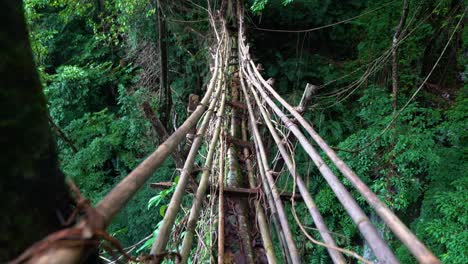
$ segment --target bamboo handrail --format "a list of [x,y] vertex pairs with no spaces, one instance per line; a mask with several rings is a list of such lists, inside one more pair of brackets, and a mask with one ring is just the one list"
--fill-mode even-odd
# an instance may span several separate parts
[[[217,80],[216,93],[213,100],[211,100],[209,107],[197,132],[196,137],[193,142],[188,155],[186,159],[173,195],[167,208],[158,233],[151,249],[151,254],[156,255],[164,253],[166,245],[169,240],[170,234],[184,194],[187,183],[193,167],[195,158],[198,154],[198,150],[202,143],[203,137],[208,127],[208,125],[221,92],[221,80],[224,78],[223,75]],[[225,66],[225,60],[223,60],[221,65]]]
[[[277,260],[272,240],[270,234],[269,226],[266,220],[265,214],[262,207],[259,202],[256,202],[255,205],[258,227],[259,227],[260,233],[267,258],[269,264],[276,264]],[[243,151],[248,178],[250,188],[256,188],[257,185],[253,171],[253,167],[251,157],[250,149],[244,146]],[[241,124],[242,136],[242,140],[248,141],[246,120],[244,117]]]
[[[273,222],[281,247],[283,254],[283,259],[285,263],[292,263],[292,261],[283,230],[280,221],[278,212],[270,189],[269,189],[265,174],[265,171],[263,167],[260,155],[255,155],[257,160],[257,167],[258,173],[257,177],[260,181],[265,194],[266,199],[268,203],[271,215]],[[258,154],[258,150],[256,147],[256,151]]]
[[218,67],[220,54],[219,53],[219,46],[215,60],[215,65],[216,65],[213,76],[210,81],[207,91],[201,102],[196,109],[179,128],[146,159],[139,165],[115,187],[99,202],[96,208],[103,217],[106,227],[110,221],[118,212],[130,199],[154,172],[164,161],[170,153],[174,151],[179,143],[183,140],[188,131],[193,127],[204,113],[213,92],[216,80],[217,80],[219,72]]
[[186,231],[182,244],[181,253],[181,264],[187,263],[188,257],[190,253],[193,241],[194,233],[203,201],[206,195],[206,191],[208,186],[209,176],[212,169],[212,163],[214,154],[217,146],[221,128],[222,124],[222,115],[224,114],[225,102],[226,95],[224,91],[221,98],[220,104],[217,115],[217,120],[215,126],[215,130],[210,143],[208,153],[205,161],[205,165],[201,176],[200,181],[191,209],[189,217],[187,224]]
[[344,161],[339,158],[335,151],[329,147],[325,141],[302,116],[277,93],[263,78],[254,65],[253,61],[251,59],[250,64],[261,82],[273,96],[283,106],[294,116],[312,138],[326,154],[339,170],[352,184],[365,199],[369,204],[373,208],[383,221],[409,250],[418,261],[422,263],[429,263],[433,264],[441,262],[432,253],[411,231],[393,212],[385,203],[380,200],[377,196],[357,175],[354,171],[350,169]]
[[[249,78],[252,83],[273,110],[280,118],[287,128],[292,131],[301,145],[314,162],[323,176],[330,186],[343,206],[357,226],[361,233],[369,244],[377,258],[383,263],[399,263],[391,250],[382,238],[381,238],[376,229],[351,195],[344,186],[325,163],[315,149],[298,128],[279,108],[268,96],[257,81],[251,78]],[[249,75],[253,75],[251,68],[247,63],[246,67]]]
[[[249,114],[250,126],[254,136],[254,141],[259,153],[258,153],[261,159],[261,164],[258,165],[264,168],[266,179],[263,183],[264,185],[268,185],[271,190],[272,195],[278,212],[280,223],[282,227],[285,237],[288,249],[291,257],[292,263],[301,263],[299,255],[290,229],[282,202],[278,191],[276,187],[275,182],[271,174],[264,147],[257,125],[255,121],[255,117],[251,106],[249,97],[245,98],[248,109]],[[243,90],[245,91],[245,86],[241,80],[241,85]]]
[[[334,263],[340,263],[342,264],[347,263],[341,253],[333,248],[338,248],[328,229],[314,201],[301,177],[297,171],[281,139],[272,124],[265,110],[261,105],[260,99],[251,86],[249,85],[251,93],[254,97],[257,107],[260,111],[264,122],[273,138],[286,165],[291,174],[296,180],[300,192],[317,228],[325,243],[332,247],[326,247]],[[249,94],[245,93],[246,98]]]

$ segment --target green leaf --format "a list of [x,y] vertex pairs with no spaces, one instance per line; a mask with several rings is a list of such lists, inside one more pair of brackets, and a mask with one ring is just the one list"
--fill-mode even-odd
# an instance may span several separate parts
[[163,217],[164,217],[166,209],[167,209],[168,205],[162,205],[159,210],[160,215]]

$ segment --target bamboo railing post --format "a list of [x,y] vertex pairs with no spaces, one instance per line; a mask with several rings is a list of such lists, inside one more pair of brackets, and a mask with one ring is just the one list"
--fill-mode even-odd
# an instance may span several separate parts
[[216,150],[217,145],[220,134],[222,115],[224,114],[225,102],[225,93],[223,92],[219,108],[218,107],[217,120],[215,126],[215,130],[211,141],[202,174],[195,198],[192,205],[189,217],[187,224],[186,231],[182,244],[181,253],[180,253],[182,258],[181,262],[182,264],[187,263],[189,254],[191,250],[194,233],[198,220],[203,201],[206,195],[206,191],[208,186],[209,177],[212,167],[212,162],[214,154]]
[[391,250],[378,233],[376,229],[351,195],[344,186],[334,174],[307,139],[298,128],[279,108],[268,96],[257,81],[252,76],[253,74],[251,68],[246,65],[248,73],[252,77],[249,79],[276,114],[277,114],[288,129],[291,130],[305,150],[314,162],[336,195],[337,197],[353,220],[364,237],[369,243],[377,258],[383,263],[399,263]]
[[261,82],[273,96],[276,99],[297,119],[307,132],[325,153],[340,171],[352,184],[376,212],[384,222],[408,249],[419,262],[424,263],[441,263],[432,253],[390,209],[385,203],[380,200],[377,196],[347,165],[336,153],[302,116],[277,93],[262,77],[254,65],[253,61],[250,60],[250,64]]
[[[193,142],[180,176],[179,181],[169,204],[167,208],[158,233],[151,249],[151,254],[156,255],[164,253],[166,245],[169,239],[170,233],[180,206],[190,174],[193,168],[195,158],[198,153],[198,150],[202,142],[203,137],[206,131],[215,106],[221,93],[221,80],[224,78],[223,75],[217,80],[216,93],[213,100],[211,100],[209,107],[197,132],[197,134]],[[221,66],[224,69],[225,61],[223,58]]]
[[[275,181],[271,175],[270,170],[264,148],[263,144],[255,119],[252,108],[250,105],[250,100],[247,95],[246,99],[251,127],[253,131],[254,137],[254,141],[258,148],[262,163],[258,166],[263,166],[265,170],[266,182],[263,184],[268,184],[277,207],[279,218],[285,237],[287,244],[288,249],[291,257],[292,263],[301,263],[298,251],[295,244],[291,231],[288,224],[287,219],[283,205],[278,191],[275,185]],[[246,90],[242,81],[241,83],[242,89],[246,95]]]
[[[301,177],[298,173],[281,139],[277,133],[270,120],[265,110],[261,105],[260,99],[256,93],[250,85],[250,89],[258,108],[260,111],[264,121],[268,128],[279,150],[281,155],[289,170],[291,174],[295,179],[297,183],[300,192],[304,200],[317,228],[325,243],[332,247],[326,247],[334,263],[347,263],[341,253],[333,248],[338,248],[328,229],[314,201]],[[248,97],[248,94],[244,95]]]

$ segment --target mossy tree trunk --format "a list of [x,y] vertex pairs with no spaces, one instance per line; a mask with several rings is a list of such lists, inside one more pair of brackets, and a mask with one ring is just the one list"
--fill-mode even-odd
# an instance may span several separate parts
[[58,167],[57,155],[55,142],[48,124],[46,100],[44,96],[34,62],[27,31],[23,9],[22,2],[17,0],[6,0],[0,2],[0,106],[0,144],[3,152],[0,164],[2,175],[0,179],[0,249],[0,263],[13,258],[34,242],[41,239],[48,234],[60,228],[60,222],[58,216],[68,201],[64,178]]

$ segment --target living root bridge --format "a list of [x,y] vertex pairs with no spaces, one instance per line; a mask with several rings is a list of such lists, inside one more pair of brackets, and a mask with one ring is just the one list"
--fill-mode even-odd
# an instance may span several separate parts
[[[139,260],[159,263],[163,260],[153,256],[161,256],[179,246],[170,240],[183,197],[187,192],[187,184],[194,171],[194,163],[202,145],[206,144],[208,150],[195,192],[192,198],[191,207],[180,252],[180,262],[186,263],[198,256],[193,244],[198,240],[207,253],[210,262],[234,262],[238,260],[247,263],[278,263],[281,258],[286,263],[302,263],[301,256],[292,232],[285,208],[286,199],[291,200],[293,213],[297,224],[312,243],[325,247],[333,263],[347,263],[350,256],[366,263],[371,263],[355,252],[341,248],[334,239],[311,194],[301,175],[297,171],[294,154],[287,144],[294,136],[316,166],[380,263],[399,263],[391,249],[351,194],[302,131],[306,132],[341,173],[346,178],[420,263],[439,263],[439,261],[403,223],[336,154],[301,114],[311,96],[311,88],[307,87],[302,107],[294,108],[279,95],[269,82],[265,80],[251,57],[244,32],[243,9],[240,1],[235,5],[226,0],[223,6],[228,10],[236,10],[236,15],[231,18],[239,24],[237,37],[230,36],[222,17],[215,21],[210,12],[211,21],[216,37],[216,49],[213,55],[214,67],[205,95],[184,123],[171,135],[145,160],[138,166],[98,203],[95,210],[102,220],[96,228],[103,230],[110,224],[113,218],[153,174],[170,154],[183,165],[178,182],[151,249],[151,257]],[[49,249],[33,259],[33,263],[78,263],[86,253],[85,247],[59,247]],[[294,183],[293,193],[285,199],[272,168],[277,169],[267,151],[266,137],[271,137]],[[308,234],[295,213],[296,187],[320,235],[321,241]],[[173,154],[187,134],[196,132],[187,157],[183,159]],[[87,219],[83,219],[76,226],[85,230],[95,230]],[[99,234],[91,232],[80,236],[80,240],[95,241]],[[210,218],[210,229],[198,222],[205,211]],[[241,249],[237,253],[224,242],[229,240],[237,243]],[[274,252],[272,237],[278,238],[282,251]],[[279,125],[271,120],[277,120],[283,123],[287,133],[280,133]],[[255,250],[252,245],[252,234],[259,234]],[[210,239],[201,241],[201,233],[210,231]],[[211,206],[204,206],[209,189]],[[225,219],[236,217],[237,227]],[[254,202],[246,203],[243,194]],[[238,215],[232,214],[232,208],[240,211]],[[265,126],[265,134],[261,133],[260,126]],[[271,230],[267,219],[272,219]],[[165,184],[156,184],[157,188]],[[234,232],[236,237],[229,237]],[[231,58],[237,62],[232,64]]]

